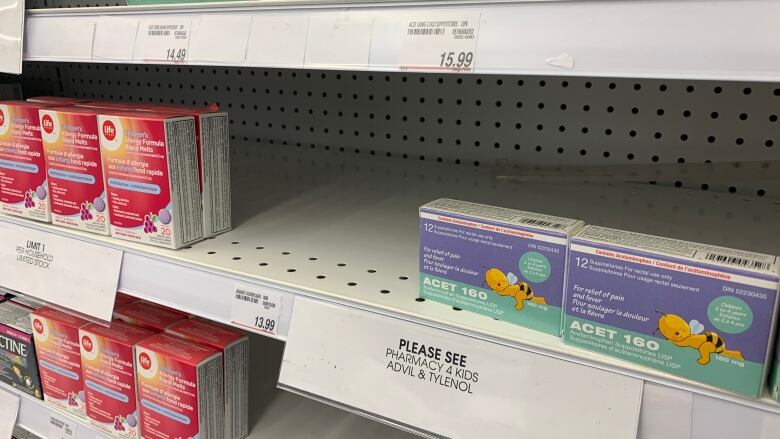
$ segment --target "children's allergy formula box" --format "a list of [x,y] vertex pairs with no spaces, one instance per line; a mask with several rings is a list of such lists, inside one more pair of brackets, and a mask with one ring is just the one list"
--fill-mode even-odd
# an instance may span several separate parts
[[136,373],[142,438],[154,439],[187,438],[212,439],[224,437],[224,416],[222,354],[214,349],[166,334],[158,334],[139,343],[135,349]]
[[109,220],[101,161],[100,143],[98,137],[97,114],[94,110],[72,107],[52,107],[39,110],[42,136],[48,173],[48,183],[51,200],[52,223],[59,225],[104,235],[109,235]]
[[192,116],[172,116],[166,113],[161,113],[101,110],[108,112],[98,116],[99,135],[110,217],[110,232],[113,237],[171,248],[179,248],[203,238],[202,214],[194,120]]
[[194,117],[198,150],[198,155],[200,175],[200,187],[202,195],[204,237],[212,236],[230,230],[231,226],[230,156],[229,147],[229,121],[227,113],[199,107],[151,105],[145,105],[138,109],[144,111],[158,111],[181,115],[190,115]]
[[448,199],[440,199],[420,207],[420,297],[436,301],[558,336],[560,335],[561,314],[568,236],[583,225],[581,221]]
[[600,227],[589,226],[571,238],[567,291],[565,304],[564,339],[566,343],[629,361],[752,397],[759,396],[764,385],[777,305],[778,285],[778,259],[773,256]]
[[65,410],[83,417],[85,413],[85,402],[80,347],[79,328],[89,323],[83,319],[47,306],[43,306],[32,312],[30,316],[43,391],[45,400],[54,404]]
[[43,396],[39,375],[37,357],[35,351],[30,316],[31,310],[7,300],[0,303],[0,381],[42,400]]
[[86,411],[89,422],[101,431],[114,437],[134,439],[140,437],[140,431],[138,409],[136,402],[136,390],[133,348],[140,341],[153,335],[155,332],[122,322],[115,321],[108,327],[98,324],[90,324],[80,328],[81,357],[85,386]]
[[188,317],[187,314],[165,307],[148,302],[142,301],[137,301],[114,310],[113,318],[157,332],[162,332],[170,325]]
[[224,388],[225,408],[224,412],[225,426],[225,439],[244,439],[248,433],[248,388],[249,340],[247,336],[235,331],[217,324],[194,319],[186,319],[167,327],[165,332],[171,335],[205,345],[222,352],[223,356]]
[[50,221],[49,199],[44,154],[41,138],[39,117],[38,113],[44,104],[21,101],[0,101],[0,212],[46,222]]

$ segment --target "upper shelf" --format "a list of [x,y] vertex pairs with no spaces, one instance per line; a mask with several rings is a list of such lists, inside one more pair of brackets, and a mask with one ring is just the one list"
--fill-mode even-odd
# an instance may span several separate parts
[[[487,2],[451,1],[323,2],[315,1],[260,1],[89,8],[38,9],[28,11],[24,60],[47,61],[130,63],[157,63],[391,71],[451,72],[447,65],[462,66],[454,71],[487,74],[559,75],[764,81],[780,81],[780,30],[774,20],[780,13],[780,3],[770,0],[544,1],[495,1]],[[456,40],[448,37],[453,29],[445,26],[446,34],[412,35],[410,21],[469,21],[463,32],[476,37]],[[189,31],[190,39],[174,41],[147,35],[149,20],[162,25],[176,24]]]

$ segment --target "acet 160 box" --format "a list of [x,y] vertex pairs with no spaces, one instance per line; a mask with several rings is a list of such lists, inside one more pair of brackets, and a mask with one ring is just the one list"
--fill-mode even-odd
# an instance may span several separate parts
[[100,143],[110,218],[111,235],[118,238],[170,248],[180,248],[203,238],[202,212],[195,127],[193,116],[174,116],[160,113],[101,110],[105,112],[98,117]]
[[571,238],[568,282],[565,303],[564,338],[566,343],[753,397],[760,396],[765,381],[775,320],[779,279],[777,258],[773,256],[594,226],[589,226]]
[[440,199],[420,207],[420,297],[436,301],[558,336],[560,332],[562,299],[563,295],[568,236],[583,225],[582,221],[446,199]]

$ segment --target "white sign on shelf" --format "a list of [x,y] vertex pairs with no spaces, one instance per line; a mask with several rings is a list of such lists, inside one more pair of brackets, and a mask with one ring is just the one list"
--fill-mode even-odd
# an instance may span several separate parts
[[94,19],[89,17],[30,17],[27,21],[25,37],[25,58],[33,60],[92,61],[92,54],[95,24]]
[[131,61],[133,58],[133,53],[139,25],[139,20],[116,17],[105,16],[97,19],[93,47],[93,59],[100,60]]
[[402,20],[400,28],[400,40],[399,69],[413,71],[474,72],[476,60],[478,35],[480,26],[481,13],[439,13],[434,15],[428,14],[416,14],[405,16]]
[[251,65],[277,67],[298,68],[303,67],[306,48],[306,44],[309,21],[309,17],[296,14],[253,16],[246,54],[246,64]]
[[4,390],[0,389],[0,439],[10,439],[12,436],[13,430],[16,423],[20,401],[19,396],[11,393]]
[[74,422],[67,418],[54,415],[51,415],[49,422],[49,430],[47,438],[50,439],[74,439],[76,436],[77,426]]
[[110,321],[119,277],[123,252],[118,250],[18,225],[5,221],[0,221],[0,285],[10,288],[39,299],[103,321]]
[[22,55],[24,24],[24,1],[20,0],[0,0],[0,72],[7,73],[18,74],[22,74]]
[[230,319],[231,323],[254,332],[274,336],[278,334],[282,309],[282,295],[272,289],[255,285],[251,286],[239,284],[235,286],[234,293],[232,299]]
[[191,20],[183,18],[156,18],[152,19],[141,20],[136,37],[133,59],[138,62],[153,63],[169,63],[178,64],[187,63],[189,56],[191,29]]
[[606,439],[622,439],[636,436],[642,391],[642,380],[568,362],[377,314],[298,297],[292,316],[279,381],[282,388],[314,395],[441,436],[464,438],[548,438],[582,437]]
[[246,51],[251,22],[251,17],[243,15],[203,15],[196,30],[194,30],[191,44],[192,52],[190,59],[196,62],[220,63],[234,65],[243,63],[246,57]]
[[373,17],[364,13],[345,13],[341,14],[323,14],[312,16],[310,20],[306,46],[305,67],[310,68],[366,69],[368,65],[373,26]]

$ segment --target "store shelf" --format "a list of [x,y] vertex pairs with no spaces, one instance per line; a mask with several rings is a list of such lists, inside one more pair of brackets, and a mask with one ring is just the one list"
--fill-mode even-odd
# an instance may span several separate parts
[[234,230],[186,249],[172,251],[69,231],[61,228],[10,217],[0,218],[0,227],[27,227],[125,250],[119,290],[224,323],[230,322],[230,298],[237,283],[262,285],[283,293],[283,310],[278,337],[285,340],[295,296],[306,296],[470,336],[475,338],[639,378],[767,412],[780,414],[780,405],[766,399],[754,400],[735,396],[707,386],[563,345],[561,339],[428,301],[418,302],[417,297],[418,205],[443,196],[581,218],[590,223],[771,253],[780,255],[780,233],[776,226],[780,213],[780,203],[772,199],[747,198],[640,184],[592,183],[554,181],[509,183],[496,180],[490,171],[471,166],[436,165],[421,161],[384,160],[290,148],[286,154],[250,153],[250,145],[239,144],[236,149],[247,152],[234,156]]
[[[299,0],[291,1],[260,1],[120,7],[39,9],[28,11],[24,60],[117,63],[133,62],[133,50],[139,20],[153,18],[168,20],[184,19],[193,22],[188,64],[398,71],[402,48],[403,18],[410,15],[426,20],[447,17],[447,13],[481,15],[475,58],[475,73],[566,75],[650,78],[672,78],[780,81],[780,48],[776,43],[780,33],[773,19],[780,14],[780,4],[771,0],[716,0],[568,1],[387,1],[337,2]],[[284,57],[271,48],[249,57],[239,50],[237,55],[217,50],[215,55],[203,55],[197,35],[204,17],[257,16],[264,27],[274,22],[291,33],[268,35],[248,31],[246,27],[219,28],[219,40],[232,47],[275,37],[286,42]]]
[[[275,388],[281,359],[282,343],[258,337],[252,337],[251,352],[252,374],[250,378],[250,431],[247,439],[269,439],[276,438],[299,439],[315,439],[319,438],[348,439],[374,438],[383,439],[411,439],[413,435],[394,428],[310,399]],[[49,420],[53,415],[62,420],[71,420],[77,425],[75,439],[91,439],[107,437],[94,429],[84,420],[60,410],[47,403],[17,391],[6,385],[0,384],[2,388],[20,395],[21,403],[17,423],[28,430],[45,438],[49,433]]]

